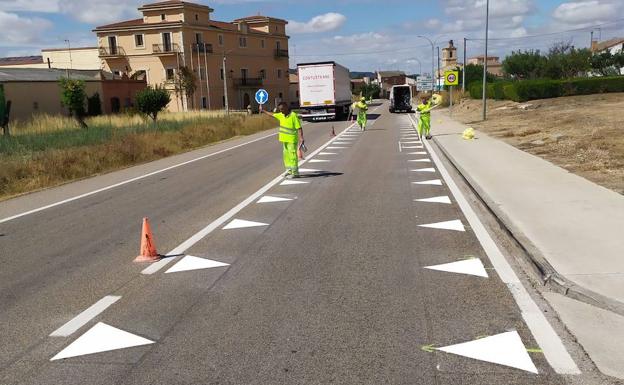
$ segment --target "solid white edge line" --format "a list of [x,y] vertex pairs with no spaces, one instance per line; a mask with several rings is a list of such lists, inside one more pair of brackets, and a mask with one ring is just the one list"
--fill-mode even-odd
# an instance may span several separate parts
[[[213,231],[221,226],[244,208],[258,199],[270,189],[279,183],[284,179],[284,174],[282,173],[250,196],[204,228],[197,233],[169,252],[165,255],[171,255],[172,257],[163,258],[159,261],[152,264],[143,270],[141,273],[147,275],[156,273],[161,269],[181,255],[187,250]],[[350,128],[355,124],[351,124],[335,137],[331,139],[310,154],[307,159],[299,161],[299,165],[301,166],[328,146]]]
[[121,296],[106,296],[82,312],[49,335],[51,337],[68,337],[90,321],[120,299],[121,299]]
[[275,136],[278,133],[274,133],[231,147],[212,153],[180,163],[161,169],[111,185],[60,201],[25,212],[1,219],[0,220],[0,224],[55,207],[112,189],[143,179],[180,167],[229,151]]
[[[430,155],[447,185],[465,216],[487,255],[502,281],[507,285],[521,311],[523,318],[543,352],[547,361],[558,374],[581,374],[580,370],[567,351],[559,337],[534,301],[530,296],[494,241],[489,234],[474,211],[453,180],[433,148],[428,142],[424,141]],[[410,119],[415,126],[414,121],[410,115]]]

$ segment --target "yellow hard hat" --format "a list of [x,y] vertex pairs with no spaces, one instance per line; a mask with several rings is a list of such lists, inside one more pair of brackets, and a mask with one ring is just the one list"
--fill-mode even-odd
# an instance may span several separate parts
[[437,105],[441,103],[442,101],[442,96],[438,94],[433,94],[431,99],[432,99],[433,104]]

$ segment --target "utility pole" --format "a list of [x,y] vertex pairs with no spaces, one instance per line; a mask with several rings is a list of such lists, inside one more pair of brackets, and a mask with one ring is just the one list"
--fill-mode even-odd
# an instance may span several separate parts
[[488,61],[488,39],[489,17],[489,0],[486,0],[486,12],[485,35],[485,50],[484,54],[483,77],[483,83],[482,98],[483,108],[482,117],[484,121],[486,120],[487,116],[486,117],[487,111],[487,71],[488,65],[487,67]]
[[226,61],[226,57],[224,52],[223,57],[223,62],[222,66],[223,76],[224,96],[225,102],[225,108],[226,114],[229,114],[228,90],[227,86],[227,82]]
[[[432,40],[422,35],[418,35],[417,37],[423,38],[430,42],[431,48],[431,73],[432,87],[433,87],[434,75],[434,62],[435,58],[434,51],[434,44]],[[432,94],[433,92],[433,88],[432,89]]]
[[593,38],[594,32],[593,29],[590,33],[590,51],[594,52],[593,51],[593,43],[594,39]]
[[467,42],[467,38],[464,37],[463,42],[463,60],[462,79],[462,92],[465,93],[466,89],[465,78],[466,80],[466,52]]
[[437,64],[436,83],[436,88],[440,87],[439,86],[440,68],[440,53],[439,46],[437,46]]
[[211,107],[211,103],[210,90],[209,85],[210,87],[209,80],[208,66],[207,55],[207,49],[208,45],[206,43],[202,43],[204,44],[204,68],[206,80],[206,88],[207,98],[208,108],[210,111]]
[[68,46],[69,62],[69,67],[66,67],[66,72],[68,80],[70,77],[70,73],[69,69],[73,69],[72,59],[71,52],[71,48],[70,41],[69,39],[65,39],[65,43],[66,42]]
[[[204,108],[203,99],[204,101],[203,86],[201,79],[202,74],[201,67],[200,44],[202,44],[203,43],[198,43],[196,44],[197,50],[197,65],[198,79],[200,91],[200,104],[199,108],[200,110]],[[206,47],[202,45],[204,48]]]

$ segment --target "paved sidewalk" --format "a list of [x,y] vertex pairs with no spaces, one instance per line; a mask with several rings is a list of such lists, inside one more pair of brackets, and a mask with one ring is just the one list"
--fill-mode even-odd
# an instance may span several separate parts
[[467,126],[452,120],[446,110],[433,112],[432,121],[432,133],[436,142],[492,209],[535,259],[547,276],[552,272],[552,278],[565,278],[561,284],[590,302],[621,314],[624,307],[624,196],[595,184],[548,162],[480,132],[476,134],[477,139],[470,141],[463,140],[460,134]]

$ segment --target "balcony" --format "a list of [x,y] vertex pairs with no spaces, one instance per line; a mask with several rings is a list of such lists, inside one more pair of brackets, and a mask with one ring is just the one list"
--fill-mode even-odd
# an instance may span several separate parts
[[275,58],[288,58],[289,56],[288,50],[286,49],[276,49],[274,54],[275,56]]
[[250,87],[261,87],[263,84],[263,79],[261,78],[234,78],[233,81],[235,87],[241,87],[239,88]]
[[204,43],[196,43],[192,45],[193,52],[200,53],[213,53],[213,46],[212,44]]
[[117,58],[126,56],[125,50],[121,47],[117,46],[114,46],[110,47],[100,47],[99,50],[99,57],[104,58]]
[[153,53],[156,55],[160,56],[173,55],[179,53],[179,48],[178,44],[174,43],[169,43],[171,44],[153,44]]

